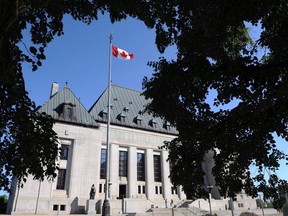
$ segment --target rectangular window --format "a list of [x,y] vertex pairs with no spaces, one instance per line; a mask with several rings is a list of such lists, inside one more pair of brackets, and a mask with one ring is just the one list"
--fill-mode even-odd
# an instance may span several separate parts
[[72,108],[67,107],[66,110],[66,120],[71,121],[72,119]]
[[141,194],[141,185],[138,185],[138,194]]
[[65,205],[60,205],[60,211],[65,211],[66,207]]
[[173,194],[177,194],[177,187],[171,187],[171,193]]
[[154,155],[154,181],[156,182],[160,182],[162,181],[161,174],[161,159],[160,155]]
[[63,160],[68,160],[69,149],[69,145],[67,145],[61,144],[61,148],[60,159]]
[[162,194],[162,186],[159,186],[159,193]]
[[128,163],[128,152],[126,151],[119,151],[119,176],[126,177],[127,177]]
[[58,173],[57,182],[56,189],[63,190],[64,190],[65,186],[65,185],[66,169],[59,169]]
[[106,149],[102,148],[101,151],[101,158],[100,173],[100,179],[105,179],[106,177],[106,167],[107,153]]
[[141,126],[142,124],[142,120],[137,119],[139,120],[137,120],[137,125]]
[[145,154],[143,153],[137,153],[137,180],[140,181],[145,181]]
[[102,193],[102,184],[99,184],[99,193]]
[[102,112],[102,116],[103,120],[107,121],[108,119],[108,114],[106,110],[103,110]]
[[58,205],[53,205],[53,211],[58,211]]
[[158,186],[155,186],[155,194],[158,194]]
[[143,189],[143,194],[147,193],[146,192],[145,190],[145,186],[143,184],[142,191]]

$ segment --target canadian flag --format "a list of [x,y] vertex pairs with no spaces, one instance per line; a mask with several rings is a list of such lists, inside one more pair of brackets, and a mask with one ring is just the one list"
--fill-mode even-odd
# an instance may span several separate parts
[[114,56],[121,59],[125,60],[129,60],[133,59],[134,55],[135,54],[130,53],[130,54],[126,51],[115,46],[112,46],[112,52],[113,56]]

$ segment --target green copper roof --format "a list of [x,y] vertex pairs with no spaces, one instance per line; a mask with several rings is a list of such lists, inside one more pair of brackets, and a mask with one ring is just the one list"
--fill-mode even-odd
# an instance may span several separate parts
[[[79,100],[70,89],[66,86],[60,91],[53,95],[48,102],[46,102],[43,106],[38,109],[38,112],[44,112],[49,115],[54,119],[57,121],[62,121],[68,123],[75,124],[79,124],[85,126],[95,127],[99,127],[98,123],[96,122]],[[71,119],[67,119],[65,109],[68,109],[66,108],[71,108],[70,112],[72,112],[71,117]]]
[[[158,132],[173,134],[178,134],[177,130],[168,123],[167,123],[162,119],[158,117],[154,117],[152,114],[144,113],[145,106],[149,103],[141,93],[141,92],[118,86],[112,84],[111,89],[111,95],[110,99],[111,107],[111,111],[110,120],[111,124],[129,127],[148,130]],[[90,109],[89,112],[93,117],[96,121],[103,122],[107,122],[108,91],[108,87],[102,94],[99,98]]]

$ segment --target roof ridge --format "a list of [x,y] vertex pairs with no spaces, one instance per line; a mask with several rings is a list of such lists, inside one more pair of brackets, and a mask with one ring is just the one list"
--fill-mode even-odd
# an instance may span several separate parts
[[[119,86],[121,85],[111,84],[112,87],[116,87],[129,90],[130,91],[137,92],[141,94],[143,93],[143,92],[133,89],[127,87]],[[107,86],[106,90],[108,88]]]
[[[140,92],[140,91],[129,88],[114,84],[111,84],[112,89],[114,87],[115,87],[128,90],[128,91],[135,92],[140,94],[141,97],[143,92]],[[106,87],[99,97],[97,99],[87,111],[90,113],[91,111],[98,102],[100,98],[104,95],[107,90],[108,92],[108,87]]]

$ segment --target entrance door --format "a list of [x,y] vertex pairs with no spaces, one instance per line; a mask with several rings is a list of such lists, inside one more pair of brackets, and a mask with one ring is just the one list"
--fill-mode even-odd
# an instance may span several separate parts
[[126,198],[126,185],[119,185],[119,198],[121,199]]

